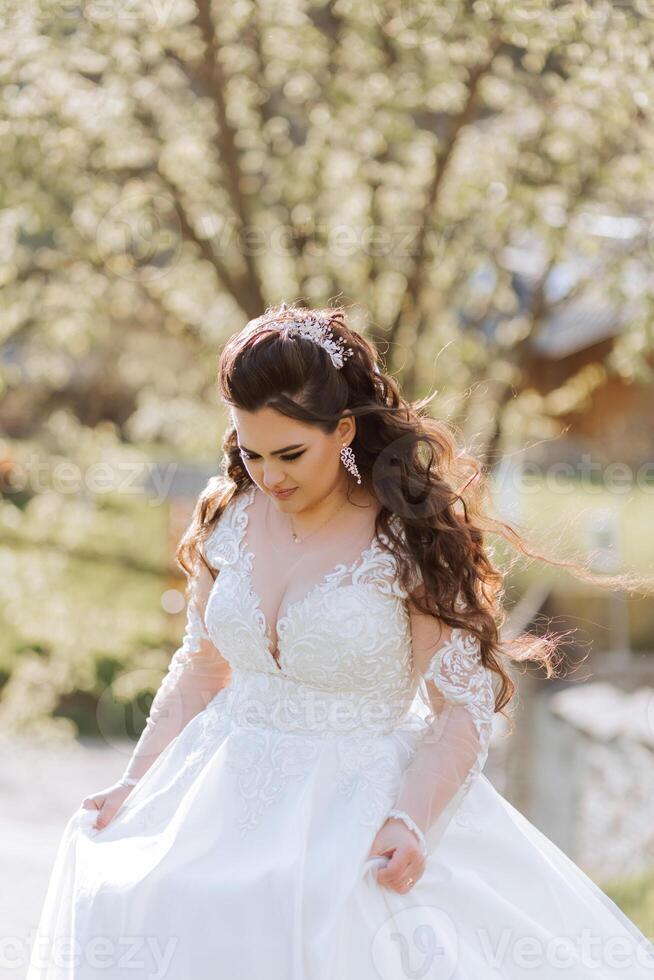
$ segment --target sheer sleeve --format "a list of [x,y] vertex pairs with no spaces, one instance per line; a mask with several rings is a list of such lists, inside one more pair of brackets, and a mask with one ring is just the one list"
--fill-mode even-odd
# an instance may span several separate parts
[[178,735],[192,718],[202,711],[229,680],[230,668],[210,638],[205,625],[204,612],[214,580],[207,567],[200,561],[200,570],[193,576],[189,590],[185,633],[181,644],[172,657],[167,671],[153,699],[146,725],[136,745],[120,781],[127,784],[135,784],[146,773],[169,743]]
[[408,816],[424,834],[427,853],[433,850],[486,761],[491,737],[495,700],[491,671],[481,662],[479,641],[472,633],[448,627],[434,617],[412,610],[410,614],[413,656],[420,679],[420,693],[427,706],[424,730],[415,753],[404,775],[400,792],[394,808]]

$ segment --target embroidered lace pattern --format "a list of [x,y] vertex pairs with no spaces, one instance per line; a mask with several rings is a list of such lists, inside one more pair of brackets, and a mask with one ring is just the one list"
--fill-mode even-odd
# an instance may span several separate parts
[[[306,780],[331,749],[337,754],[337,790],[348,800],[356,795],[360,819],[374,831],[394,805],[414,815],[411,773],[441,724],[441,739],[445,712],[436,710],[430,724],[410,710],[420,683],[440,692],[450,709],[462,710],[473,721],[476,739],[471,763],[469,738],[458,788],[462,797],[486,761],[494,700],[487,670],[481,665],[477,642],[457,631],[436,651],[423,678],[415,674],[406,590],[399,583],[396,558],[375,539],[352,564],[338,564],[299,599],[290,603],[276,623],[279,658],[274,657],[259,597],[252,588],[253,553],[245,548],[245,534],[255,487],[231,499],[204,545],[206,559],[218,573],[205,603],[190,607],[186,643],[174,660],[165,683],[171,686],[199,643],[209,641],[231,667],[231,681],[177,737],[185,755],[170,786],[140,812],[141,826],[155,828],[170,815],[177,785],[190,783],[224,740],[226,764],[236,779],[242,801],[241,833],[246,835],[293,782]],[[438,757],[451,750],[459,730],[451,744],[438,745]]]

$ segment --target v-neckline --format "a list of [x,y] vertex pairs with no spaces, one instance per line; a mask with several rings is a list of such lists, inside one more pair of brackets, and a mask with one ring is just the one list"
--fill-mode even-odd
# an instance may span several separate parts
[[330,569],[301,597],[287,604],[285,613],[277,618],[275,625],[275,633],[277,640],[276,650],[272,650],[272,634],[262,606],[262,599],[253,587],[252,570],[255,552],[249,549],[245,551],[246,534],[250,516],[249,510],[254,500],[257,485],[253,484],[243,495],[245,506],[241,509],[239,552],[247,583],[248,597],[253,605],[255,622],[259,628],[267,654],[279,672],[284,673],[279,629],[281,624],[287,625],[290,621],[294,610],[308,601],[314,594],[330,585],[335,576],[349,576],[359,565],[364,563],[375,551],[380,542],[376,533],[367,546],[362,549],[352,563],[348,566],[341,562],[337,563]]

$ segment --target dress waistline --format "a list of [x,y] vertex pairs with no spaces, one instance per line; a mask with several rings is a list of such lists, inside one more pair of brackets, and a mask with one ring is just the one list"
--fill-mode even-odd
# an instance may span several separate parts
[[412,698],[407,695],[394,701],[382,698],[377,692],[328,690],[319,688],[281,674],[235,668],[220,705],[220,711],[227,714],[232,724],[240,728],[272,728],[281,732],[314,735],[376,735],[394,733],[408,715]]

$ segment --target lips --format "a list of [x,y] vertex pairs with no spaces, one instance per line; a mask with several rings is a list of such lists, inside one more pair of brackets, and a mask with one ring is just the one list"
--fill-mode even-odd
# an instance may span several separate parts
[[273,491],[276,497],[285,498],[289,496],[293,492],[298,488],[289,488],[289,489],[281,492]]

